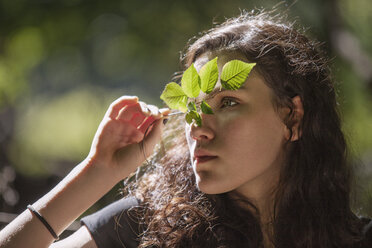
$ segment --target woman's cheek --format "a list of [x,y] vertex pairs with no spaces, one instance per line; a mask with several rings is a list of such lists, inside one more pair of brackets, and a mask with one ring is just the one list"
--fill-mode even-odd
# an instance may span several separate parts
[[223,128],[232,128],[236,130],[240,129],[242,124],[246,121],[249,116],[247,112],[245,111],[234,109],[227,109],[223,111],[222,111],[217,114],[217,118],[219,126]]

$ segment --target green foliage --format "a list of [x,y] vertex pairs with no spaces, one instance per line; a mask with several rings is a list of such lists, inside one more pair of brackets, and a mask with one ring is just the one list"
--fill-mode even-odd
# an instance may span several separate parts
[[18,110],[23,113],[18,117],[19,121],[15,128],[15,136],[9,150],[12,163],[18,171],[26,175],[30,175],[34,176],[47,174],[53,167],[52,161],[63,161],[67,158],[76,161],[81,161],[88,153],[92,139],[101,119],[104,114],[107,107],[115,96],[113,92],[97,88],[89,89],[86,88],[73,91],[54,98],[44,97],[33,98],[33,103]]
[[168,84],[167,84],[164,91],[163,92],[160,97],[163,101],[167,103],[168,106],[172,109],[177,109],[183,112],[186,112],[187,108],[186,107],[187,100],[187,96],[182,89],[177,83],[173,82],[172,82]]
[[201,82],[201,90],[206,93],[208,94],[214,89],[216,82],[217,84],[218,76],[217,57],[216,58],[206,63],[201,69],[199,73],[200,74]]
[[182,89],[189,98],[194,98],[198,96],[200,91],[200,77],[196,70],[194,66],[194,64],[192,64],[184,73],[181,81],[181,85]]
[[197,111],[193,110],[191,110],[187,112],[185,118],[187,123],[190,124],[193,122],[193,119],[199,127],[200,126],[202,125],[202,121],[200,115]]
[[189,102],[187,106],[188,110],[191,111],[197,111],[196,105],[195,102]]
[[0,106],[11,103],[12,104],[17,98],[28,90],[27,79],[31,70],[40,63],[44,56],[42,34],[39,28],[28,27],[15,32],[12,36],[6,40],[4,49],[5,53],[0,59]]
[[[204,65],[200,71],[200,77],[193,64],[184,72],[181,81],[182,88],[174,82],[172,82],[166,85],[165,89],[160,97],[171,109],[177,109],[184,112],[185,101],[190,101],[187,107],[188,111],[185,117],[186,118],[186,122],[190,124],[194,119],[198,126],[202,126],[202,121],[200,115],[197,111],[196,107],[195,98],[199,96],[201,90],[208,95],[214,88],[218,79],[217,57]],[[244,84],[250,72],[255,65],[255,63],[248,63],[238,60],[232,60],[225,64],[222,70],[221,83],[224,88],[230,90],[237,90]],[[203,100],[201,103],[201,112],[205,114],[213,114],[212,108]],[[203,87],[199,87],[201,82]]]
[[221,78],[221,83],[222,85],[225,89],[234,90],[238,89],[244,84],[245,80],[252,69],[255,65],[255,63],[246,63],[242,61],[236,60],[232,60],[225,64],[222,71]]
[[208,114],[213,114],[213,112],[211,108],[208,104],[208,103],[203,100],[201,104],[201,109],[203,113]]

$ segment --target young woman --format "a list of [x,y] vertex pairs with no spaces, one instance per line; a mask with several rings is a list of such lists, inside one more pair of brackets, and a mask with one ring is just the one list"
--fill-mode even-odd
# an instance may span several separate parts
[[[170,119],[165,129],[163,122],[169,113],[168,109],[160,109],[139,101],[137,97],[124,96],[112,103],[98,129],[88,157],[73,169],[69,175],[51,191],[1,231],[0,240],[1,247],[253,247],[372,247],[372,221],[356,216],[350,208],[350,189],[351,171],[346,162],[346,146],[336,106],[335,92],[326,60],[315,43],[286,23],[265,13],[255,14],[246,13],[210,30],[190,45],[183,59],[186,69],[193,63],[198,71],[207,62],[217,57],[219,70],[229,61],[236,59],[257,64],[239,90],[221,90],[219,81],[212,93],[199,95],[197,101],[206,100],[213,110],[213,115],[201,114],[203,125],[185,124],[184,117]],[[112,204],[97,213],[82,219],[83,226],[70,237],[52,244],[54,236],[61,233],[66,227],[119,181],[127,177],[141,165],[160,140],[163,130],[163,146],[159,146],[145,170],[138,170],[136,181],[133,176],[126,180],[128,197]]]

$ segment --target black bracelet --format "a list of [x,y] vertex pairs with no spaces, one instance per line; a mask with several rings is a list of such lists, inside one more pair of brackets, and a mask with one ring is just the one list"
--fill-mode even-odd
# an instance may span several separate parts
[[46,220],[42,217],[40,213],[31,206],[33,205],[28,205],[27,208],[28,209],[40,220],[49,231],[56,241],[57,240],[60,238],[58,236],[53,229]]

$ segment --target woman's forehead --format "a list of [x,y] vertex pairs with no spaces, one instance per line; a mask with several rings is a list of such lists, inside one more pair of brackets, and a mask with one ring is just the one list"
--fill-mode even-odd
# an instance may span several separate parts
[[202,67],[209,61],[215,58],[216,57],[218,57],[217,62],[219,73],[219,75],[222,71],[223,66],[228,62],[232,60],[240,60],[246,62],[248,62],[245,56],[241,53],[237,51],[228,51],[214,52],[208,51],[202,54],[195,60],[194,65],[197,71],[199,72]]

